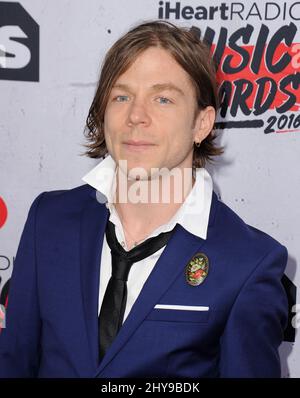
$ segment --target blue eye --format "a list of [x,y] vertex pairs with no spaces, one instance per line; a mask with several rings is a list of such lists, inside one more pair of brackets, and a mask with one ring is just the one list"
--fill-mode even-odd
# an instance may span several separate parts
[[128,98],[128,96],[122,95],[118,95],[120,96],[116,96],[114,99],[118,102],[125,102]]
[[168,99],[169,98],[164,97],[160,97],[157,99],[159,99],[161,104],[168,104],[172,102]]

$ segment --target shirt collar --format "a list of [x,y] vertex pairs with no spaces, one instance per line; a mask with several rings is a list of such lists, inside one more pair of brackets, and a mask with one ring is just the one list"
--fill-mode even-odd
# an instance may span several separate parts
[[[205,168],[197,168],[195,174],[196,180],[192,189],[182,205],[171,219],[165,224],[157,228],[151,235],[156,235],[160,233],[173,228],[178,223],[191,233],[203,239],[206,239],[211,203],[212,199],[213,185],[211,176]],[[108,155],[95,167],[82,178],[82,180],[96,189],[96,197],[99,202],[105,204],[108,209],[115,215],[113,201],[116,190],[116,163],[112,157]]]

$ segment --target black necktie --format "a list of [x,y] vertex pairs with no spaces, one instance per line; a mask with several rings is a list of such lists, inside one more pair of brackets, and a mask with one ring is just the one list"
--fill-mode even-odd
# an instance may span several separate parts
[[150,238],[129,251],[124,250],[118,241],[116,237],[114,224],[108,220],[106,231],[106,239],[111,250],[112,260],[112,274],[106,289],[98,321],[99,329],[100,359],[102,359],[106,351],[114,339],[122,325],[126,305],[127,295],[127,288],[126,284],[130,269],[133,263],[137,262],[153,254],[165,245],[169,239],[173,231],[162,233],[155,237]]

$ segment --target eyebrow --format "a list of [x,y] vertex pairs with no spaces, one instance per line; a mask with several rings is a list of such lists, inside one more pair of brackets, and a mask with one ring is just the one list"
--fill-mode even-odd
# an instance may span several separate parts
[[[165,90],[174,91],[178,93],[183,96],[185,96],[185,95],[182,89],[172,83],[159,83],[152,85],[150,89],[156,92]],[[117,83],[111,88],[118,88],[128,92],[133,92],[127,84]]]

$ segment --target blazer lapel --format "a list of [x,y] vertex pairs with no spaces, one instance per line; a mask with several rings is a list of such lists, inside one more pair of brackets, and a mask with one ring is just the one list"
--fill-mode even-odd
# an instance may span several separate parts
[[90,199],[86,205],[82,213],[80,235],[80,274],[82,299],[85,317],[86,331],[88,338],[90,351],[94,369],[98,366],[99,356],[98,327],[98,308],[99,288],[100,266],[104,234],[109,213],[105,206],[100,204],[96,199],[96,192],[94,189],[90,194]]
[[[165,249],[158,260],[153,270],[144,285],[142,290],[118,334],[106,353],[96,372],[95,377],[101,377],[101,373],[104,369],[113,359],[120,350],[125,344],[147,315],[159,301],[160,298],[182,271],[184,267],[195,253],[200,250],[206,241],[186,231],[181,225],[177,224],[173,234]],[[212,226],[214,219],[218,200],[215,193],[213,192],[212,202],[209,220],[209,226]],[[172,268],[172,273],[169,272]]]

